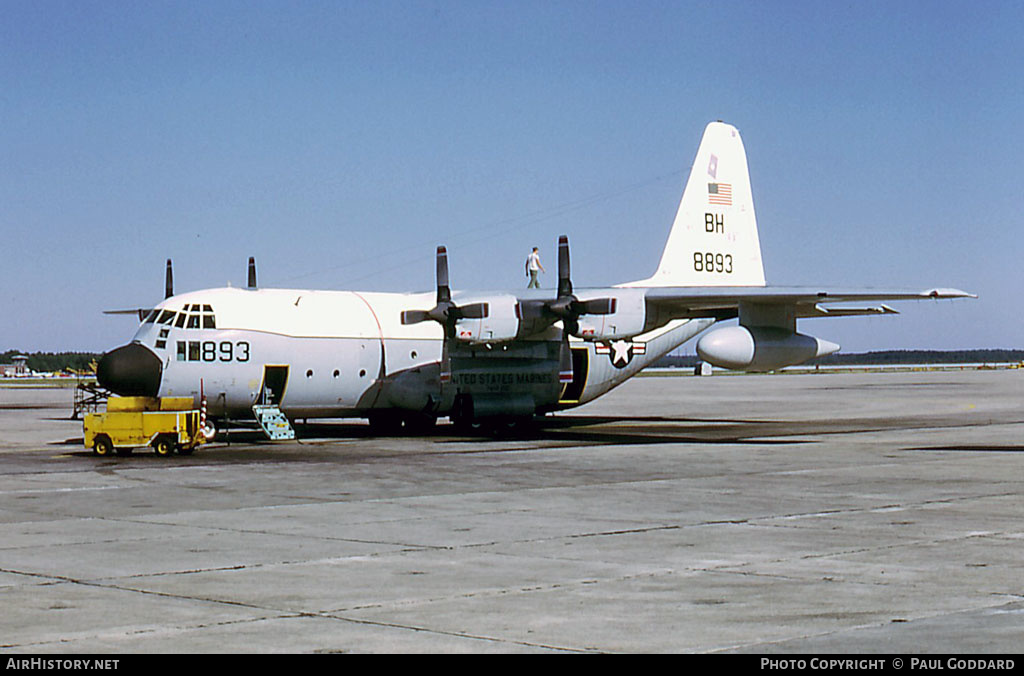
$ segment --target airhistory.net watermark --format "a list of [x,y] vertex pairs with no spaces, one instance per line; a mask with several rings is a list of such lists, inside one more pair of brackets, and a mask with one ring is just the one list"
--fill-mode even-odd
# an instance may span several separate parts
[[11,657],[6,659],[5,670],[34,670],[65,671],[112,670],[118,670],[119,659],[74,659],[44,658],[20,658]]

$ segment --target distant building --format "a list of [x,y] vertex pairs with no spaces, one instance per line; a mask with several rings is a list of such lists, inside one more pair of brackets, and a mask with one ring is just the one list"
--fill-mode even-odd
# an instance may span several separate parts
[[29,375],[31,372],[27,366],[28,356],[22,355],[17,355],[12,357],[13,364],[0,364],[0,377],[15,377]]

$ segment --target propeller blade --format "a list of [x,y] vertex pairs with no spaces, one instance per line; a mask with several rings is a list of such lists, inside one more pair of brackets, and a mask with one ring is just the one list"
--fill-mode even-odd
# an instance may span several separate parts
[[449,284],[448,264],[446,247],[438,245],[436,255],[436,271],[437,293],[437,304],[449,302],[451,298],[451,294]]
[[248,276],[247,285],[249,289],[257,289],[257,283],[256,266],[254,257],[250,257],[248,263]]
[[456,314],[458,318],[473,319],[481,319],[489,317],[489,303],[485,302],[480,302],[456,307]]
[[616,310],[616,298],[600,298],[578,302],[578,311],[580,314],[601,315],[614,314]]
[[173,288],[173,276],[172,263],[171,259],[167,259],[166,263],[165,282],[165,298],[169,298],[174,295]]
[[573,290],[572,283],[570,277],[570,260],[568,239],[566,235],[559,236],[558,251],[558,283],[557,294],[559,297],[572,295]]
[[407,310],[401,312],[401,323],[404,325],[409,325],[418,323],[432,319],[428,311],[418,310]]

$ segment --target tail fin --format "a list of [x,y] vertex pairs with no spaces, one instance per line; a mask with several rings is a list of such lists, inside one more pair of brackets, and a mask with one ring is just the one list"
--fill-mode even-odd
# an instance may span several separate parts
[[706,127],[671,231],[658,268],[653,278],[630,285],[641,286],[765,286],[765,280],[745,151],[738,130],[733,126],[720,122],[712,122]]

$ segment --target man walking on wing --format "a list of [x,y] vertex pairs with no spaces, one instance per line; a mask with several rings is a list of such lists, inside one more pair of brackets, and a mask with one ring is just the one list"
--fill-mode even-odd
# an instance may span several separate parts
[[529,283],[527,288],[540,288],[538,277],[539,272],[546,272],[541,263],[538,248],[534,247],[532,251],[528,256],[526,260],[526,272],[530,279]]

